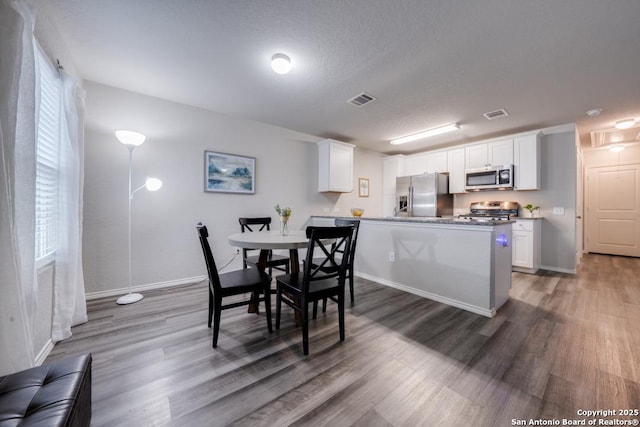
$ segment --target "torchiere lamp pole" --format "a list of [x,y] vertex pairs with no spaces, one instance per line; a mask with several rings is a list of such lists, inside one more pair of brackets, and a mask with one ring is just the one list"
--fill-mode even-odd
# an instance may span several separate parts
[[128,293],[117,299],[117,304],[122,305],[131,304],[143,299],[143,295],[138,293],[131,293],[132,283],[132,201],[135,193],[145,187],[150,191],[156,191],[162,186],[162,182],[158,179],[154,178],[147,178],[145,184],[132,191],[132,158],[133,150],[144,143],[146,136],[140,133],[124,130],[119,130],[115,132],[117,139],[128,148],[129,152],[128,183]]

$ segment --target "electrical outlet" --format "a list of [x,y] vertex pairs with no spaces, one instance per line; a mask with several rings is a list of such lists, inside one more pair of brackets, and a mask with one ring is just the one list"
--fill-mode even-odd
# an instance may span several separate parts
[[395,261],[395,253],[394,251],[390,251],[388,255],[389,262],[394,263]]
[[330,213],[330,208],[324,208],[323,211],[325,213]]
[[333,211],[336,213],[340,212],[340,208],[336,206],[337,207],[334,207]]
[[553,207],[553,214],[556,215],[563,215],[565,214],[565,210],[564,207]]

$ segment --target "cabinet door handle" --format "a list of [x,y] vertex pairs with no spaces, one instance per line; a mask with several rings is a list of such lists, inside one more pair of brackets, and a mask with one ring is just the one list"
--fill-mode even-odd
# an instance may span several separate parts
[[576,219],[582,219],[582,216],[576,216]]

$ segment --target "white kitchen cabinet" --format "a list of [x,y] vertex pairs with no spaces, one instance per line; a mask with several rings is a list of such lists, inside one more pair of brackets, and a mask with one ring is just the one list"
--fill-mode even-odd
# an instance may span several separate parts
[[353,192],[353,155],[354,145],[328,139],[318,142],[319,152],[319,192]]
[[435,172],[443,173],[448,172],[448,156],[446,151],[441,151],[439,152],[431,153],[427,155],[426,164],[426,171],[430,173]]
[[424,153],[413,155],[407,156],[406,161],[406,175],[411,175],[424,174],[427,170],[427,160],[428,154]]
[[465,163],[467,169],[474,168],[479,168],[490,165],[497,165],[512,164],[514,159],[513,144],[513,138],[499,140],[468,146],[465,149]]
[[396,199],[395,195],[391,196],[384,195],[382,201],[382,216],[385,217],[390,217],[394,216],[396,207]]
[[513,164],[514,155],[513,152],[513,138],[507,138],[509,139],[500,140],[488,143],[488,152],[489,156],[488,159],[490,164],[495,165],[500,165]]
[[406,175],[414,175],[437,172],[447,172],[447,151],[438,151],[440,152],[428,153],[423,153],[407,156],[406,161]]
[[382,158],[383,178],[383,197],[390,197],[395,198],[396,188],[396,178],[399,176],[403,176],[407,175],[406,170],[406,155],[393,155]]
[[536,219],[518,219],[512,226],[512,270],[528,273],[535,273],[540,268],[541,256],[541,226],[542,218]]
[[465,148],[465,166],[467,169],[484,167],[488,165],[488,153],[487,144],[477,144]]
[[535,133],[514,137],[514,190],[540,190],[540,159],[541,135],[540,131]]
[[448,160],[447,160],[449,176],[449,194],[465,193],[465,148],[460,148],[458,149],[452,149],[447,151]]

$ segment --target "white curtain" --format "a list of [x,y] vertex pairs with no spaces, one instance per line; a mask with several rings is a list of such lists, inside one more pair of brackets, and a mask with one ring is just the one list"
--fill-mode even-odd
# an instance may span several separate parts
[[24,2],[13,0],[0,0],[0,208],[0,375],[34,366],[33,332],[37,286],[34,266],[35,160],[35,69],[33,49],[33,13]]
[[75,79],[61,70],[62,88],[62,116],[60,146],[60,164],[58,198],[58,231],[55,264],[54,297],[52,336],[54,342],[71,337],[71,326],[86,322],[87,318],[82,262],[82,225],[84,153],[84,100],[85,92]]

